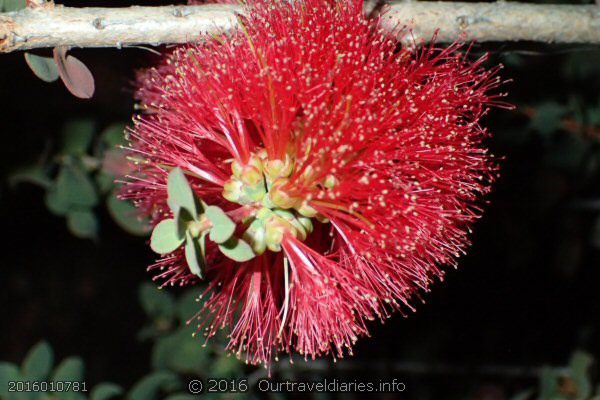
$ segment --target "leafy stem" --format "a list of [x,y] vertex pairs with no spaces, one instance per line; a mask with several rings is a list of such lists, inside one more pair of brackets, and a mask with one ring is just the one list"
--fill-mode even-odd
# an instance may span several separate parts
[[168,196],[167,203],[174,217],[165,219],[156,225],[153,231],[151,239],[151,248],[158,254],[169,254],[184,245],[185,258],[191,272],[201,279],[205,277],[206,261],[206,238],[214,242],[225,256],[237,262],[243,262],[252,259],[255,255],[250,245],[242,239],[235,237],[236,224],[220,207],[206,204],[196,196],[184,173],[179,167],[172,169],[168,176],[167,187]]

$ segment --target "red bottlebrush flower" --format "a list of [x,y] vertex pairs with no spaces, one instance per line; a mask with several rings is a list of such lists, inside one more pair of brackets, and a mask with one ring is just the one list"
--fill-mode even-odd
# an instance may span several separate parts
[[[350,350],[359,336],[368,334],[366,321],[387,318],[393,310],[413,310],[410,301],[444,273],[439,267],[453,265],[468,244],[468,228],[481,213],[478,201],[489,189],[498,169],[482,143],[488,132],[478,124],[488,105],[502,103],[488,91],[501,83],[494,70],[482,69],[483,58],[471,63],[458,52],[459,44],[442,50],[430,45],[419,50],[400,48],[396,33],[382,31],[377,20],[367,20],[359,0],[278,2],[262,0],[253,5],[235,33],[211,37],[204,43],[180,47],[165,57],[163,64],[140,75],[137,96],[145,113],[137,118],[130,134],[131,156],[136,168],[122,192],[156,223],[153,248],[164,255],[152,268],[164,284],[195,284],[206,278],[205,305],[196,317],[199,329],[209,338],[222,328],[230,328],[228,349],[251,363],[268,363],[278,351],[297,352],[311,358],[326,353],[338,358]],[[165,245],[158,243],[164,235],[172,235]],[[186,179],[193,191],[186,192]]]

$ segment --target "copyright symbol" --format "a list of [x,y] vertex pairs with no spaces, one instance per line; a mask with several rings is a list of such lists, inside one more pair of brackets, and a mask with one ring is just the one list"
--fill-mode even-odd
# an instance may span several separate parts
[[191,394],[198,394],[202,393],[203,387],[202,381],[198,380],[191,380],[188,385],[188,389]]

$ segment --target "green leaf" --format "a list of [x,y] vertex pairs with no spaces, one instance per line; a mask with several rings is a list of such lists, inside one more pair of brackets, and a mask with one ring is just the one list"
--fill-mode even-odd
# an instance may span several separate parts
[[173,317],[175,310],[175,303],[172,295],[164,290],[160,290],[150,283],[145,283],[140,286],[139,293],[139,301],[146,314],[153,319],[157,319],[161,318],[170,319]]
[[126,123],[113,123],[103,130],[100,136],[101,140],[107,147],[111,148],[115,147],[119,145],[126,145],[125,133]]
[[161,389],[167,391],[175,390],[182,386],[177,375],[171,372],[165,371],[159,371],[150,374],[142,379],[137,383],[134,386],[129,393],[127,397],[130,400],[158,400]]
[[214,242],[220,244],[225,242],[230,239],[234,232],[236,227],[236,225],[227,215],[222,209],[216,206],[209,206],[205,208],[205,215],[210,220],[213,225],[210,231],[210,239]]
[[186,209],[179,206],[174,206],[177,208],[173,210],[174,216],[177,223],[177,232],[178,238],[185,238],[186,231],[188,227],[189,222],[193,221],[194,218],[192,216]]
[[239,262],[244,262],[254,258],[255,255],[251,247],[248,243],[241,239],[235,238],[231,238],[226,242],[219,245],[219,249],[224,255],[233,260]]
[[3,11],[8,12],[17,11],[25,8],[26,6],[26,0],[4,0],[3,5]]
[[202,304],[199,300],[199,296],[201,292],[196,288],[189,288],[184,294],[180,296],[177,302],[177,314],[180,321],[186,321],[195,315],[202,306]]
[[101,170],[95,176],[95,183],[98,190],[101,194],[107,193],[114,189],[115,177]]
[[187,394],[175,394],[166,398],[165,400],[194,400],[198,398],[198,397],[193,395]]
[[130,201],[117,199],[115,192],[108,196],[106,203],[108,211],[115,222],[125,231],[132,235],[145,236],[149,234],[151,230],[148,218],[147,217],[141,218],[135,207]]
[[74,165],[64,165],[60,171],[54,186],[51,190],[55,190],[56,202],[60,204],[60,209],[86,208],[90,208],[96,205],[98,201],[98,196],[94,186],[89,176],[76,164]]
[[154,252],[161,254],[167,254],[172,252],[178,248],[183,243],[183,239],[178,238],[176,223],[174,219],[165,219],[155,226],[151,238],[151,247]]
[[77,120],[73,120],[68,122],[63,129],[63,132],[61,154],[70,155],[81,155],[86,153],[90,146],[93,139],[95,128],[95,124],[93,120],[89,119],[79,119]]
[[169,173],[167,186],[168,192],[169,203],[171,207],[178,206],[187,210],[195,219],[198,215],[198,211],[194,193],[189,183],[182,170],[179,167],[175,168]]
[[540,399],[550,399],[557,395],[559,386],[558,381],[559,379],[559,375],[557,371],[548,367],[544,367],[541,372],[540,377]]
[[26,52],[24,55],[27,64],[36,76],[42,80],[46,82],[52,82],[57,80],[59,76],[57,67],[52,57],[44,57],[40,56],[30,53]]
[[13,381],[18,381],[23,379],[20,376],[19,368],[15,365],[11,363],[5,362],[0,362],[0,398],[9,398],[9,389],[8,382]]
[[50,346],[46,342],[42,341],[37,344],[29,351],[24,360],[22,365],[23,377],[28,380],[37,381],[45,380],[49,376],[53,363],[53,352]]
[[54,372],[52,379],[55,381],[75,381],[82,382],[84,379],[84,364],[81,358],[77,357],[70,357],[63,360],[57,367]]
[[205,261],[205,240],[206,234],[203,233],[198,239],[193,238],[188,231],[186,234],[185,257],[190,271],[201,279],[204,279]]
[[89,210],[73,210],[67,212],[67,226],[70,232],[76,236],[82,238],[87,238],[89,239],[97,237],[98,229],[98,222],[97,218],[93,212]]
[[100,383],[93,388],[91,392],[90,400],[108,400],[120,395],[123,393],[123,389],[118,385],[111,383]]
[[53,182],[49,178],[45,167],[41,165],[36,164],[16,170],[10,174],[9,179],[9,183],[12,187],[22,182],[31,183],[42,187],[47,188],[51,187]]
[[69,209],[69,205],[64,201],[64,197],[59,193],[59,191],[54,188],[50,188],[46,193],[45,198],[45,204],[49,211],[56,215],[63,216],[67,213]]
[[242,374],[242,364],[239,359],[226,354],[222,354],[217,357],[213,362],[211,366],[211,372],[213,376],[224,377],[233,377],[238,376]]
[[541,104],[536,107],[535,114],[531,121],[531,127],[539,131],[540,133],[545,134],[553,133],[561,127],[561,119],[567,112],[566,107],[555,102],[548,101]]
[[578,351],[573,354],[569,363],[571,374],[577,386],[577,399],[586,399],[590,397],[592,393],[592,386],[589,373],[590,368],[593,363],[593,357],[589,354],[582,351]]
[[157,340],[152,352],[152,366],[156,369],[166,369],[185,374],[201,374],[206,373],[210,364],[209,352],[207,348],[202,346],[201,341],[193,336],[193,328],[184,324],[181,328],[174,332]]

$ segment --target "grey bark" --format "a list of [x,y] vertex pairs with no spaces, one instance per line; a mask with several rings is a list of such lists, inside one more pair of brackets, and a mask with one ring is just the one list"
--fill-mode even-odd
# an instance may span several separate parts
[[[206,33],[233,29],[237,24],[236,13],[244,11],[240,6],[228,5],[175,6],[112,8],[70,8],[49,3],[35,8],[29,8],[16,12],[0,14],[0,52],[59,46],[80,47],[119,47],[129,45],[155,45],[186,42],[198,40]],[[441,2],[393,2],[382,16],[383,24],[388,28],[407,26],[412,29],[417,39],[430,40],[435,30],[439,29],[438,41],[451,42],[461,37],[481,41],[531,41],[565,43],[600,43],[600,7],[593,5],[567,5],[533,4],[510,2],[481,3]]]

